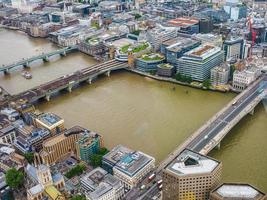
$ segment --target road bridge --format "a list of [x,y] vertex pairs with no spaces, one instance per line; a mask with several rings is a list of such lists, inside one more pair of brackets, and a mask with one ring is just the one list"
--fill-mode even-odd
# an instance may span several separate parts
[[93,80],[95,80],[98,76],[102,74],[107,74],[105,75],[110,76],[111,71],[127,68],[128,64],[127,63],[114,60],[111,60],[106,62],[94,65],[64,76],[63,76],[51,81],[34,88],[28,90],[13,96],[10,100],[11,101],[16,101],[22,99],[26,100],[31,103],[32,103],[42,98],[44,98],[48,101],[50,101],[50,99],[53,95],[53,94],[57,93],[62,90],[66,90],[70,92],[71,92],[74,87],[74,86],[78,85],[83,82],[88,82],[86,83],[91,84]]
[[[210,119],[201,127],[197,130],[182,144],[176,148],[173,152],[168,155],[166,159],[162,161],[158,167],[154,171],[157,175],[157,179],[161,179],[161,173],[164,168],[170,163],[186,148],[193,150],[202,154],[207,155],[210,151],[216,147],[220,148],[220,144],[223,139],[238,122],[248,114],[253,114],[256,106],[263,100],[267,100],[267,75],[263,75],[251,85],[241,93],[238,95],[221,110],[217,113]],[[159,192],[157,184],[153,184],[146,192],[144,192],[139,196],[135,196],[131,194],[131,198],[125,198],[128,199],[138,199],[142,200],[146,199],[150,199]]]
[[63,49],[56,50],[52,52],[47,53],[43,53],[39,55],[31,57],[32,58],[23,59],[19,61],[12,64],[6,65],[2,65],[0,68],[0,72],[5,72],[3,73],[8,74],[12,68],[13,69],[23,66],[24,68],[29,67],[31,62],[38,60],[42,60],[45,62],[49,62],[49,57],[57,55],[64,56],[66,56],[66,54],[78,49],[77,46],[70,46],[72,47],[61,48]]

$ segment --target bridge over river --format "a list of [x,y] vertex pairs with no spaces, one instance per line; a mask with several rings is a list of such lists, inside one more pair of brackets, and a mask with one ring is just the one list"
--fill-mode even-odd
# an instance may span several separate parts
[[[223,139],[236,124],[244,117],[248,114],[254,114],[254,109],[263,99],[267,100],[267,75],[262,75],[262,76],[230,102],[221,110],[217,113],[201,127],[192,134],[184,143],[179,146],[172,152],[166,157],[154,171],[158,175],[157,179],[161,179],[161,171],[165,168],[186,148],[193,150],[202,154],[207,155],[210,151],[216,147],[220,148],[220,143]],[[153,184],[147,191],[140,195],[136,196],[130,192],[127,199],[150,199],[158,193],[158,189],[157,184]]]
[[32,58],[23,59],[14,63],[7,65],[2,65],[0,68],[0,72],[4,72],[5,74],[9,73],[11,69],[14,69],[22,66],[25,67],[29,67],[31,62],[38,60],[44,60],[42,61],[47,62],[49,61],[49,57],[57,55],[64,56],[66,56],[66,54],[78,49],[77,46],[70,46],[72,47],[68,47],[53,51],[54,52],[44,53],[43,53],[39,55],[31,57]]
[[60,91],[65,89],[71,92],[74,86],[77,85],[82,82],[86,82],[90,84],[91,84],[93,80],[97,78],[97,76],[102,75],[100,74],[105,74],[109,76],[111,71],[121,69],[127,68],[128,64],[127,63],[114,60],[110,60],[110,61],[105,62],[91,66],[67,75],[63,76],[51,81],[34,88],[28,90],[23,92],[16,95],[13,95],[10,101],[16,101],[20,99],[22,99],[26,100],[31,103],[32,103],[42,98],[44,98],[48,101],[49,101],[52,95]]

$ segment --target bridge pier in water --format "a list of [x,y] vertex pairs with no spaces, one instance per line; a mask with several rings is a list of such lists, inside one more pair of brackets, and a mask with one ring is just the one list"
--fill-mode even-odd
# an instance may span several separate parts
[[49,94],[48,92],[45,96],[46,101],[48,101],[49,103],[51,96],[50,92]]
[[5,69],[7,70],[4,70],[4,74],[7,75],[9,74],[9,69]]
[[111,70],[110,72],[110,70],[105,73],[109,78],[110,76]]
[[49,58],[50,57],[46,56],[42,58],[43,62],[49,62]]
[[66,56],[66,51],[62,51],[64,52],[60,53],[60,56],[63,56],[61,57]]
[[23,66],[25,68],[29,68],[30,67],[30,63],[28,61],[24,63]]
[[253,108],[249,113],[250,115],[254,115],[254,112],[255,108]]

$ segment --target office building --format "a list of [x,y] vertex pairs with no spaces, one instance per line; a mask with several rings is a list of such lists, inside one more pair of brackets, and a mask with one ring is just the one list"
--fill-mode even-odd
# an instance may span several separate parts
[[163,63],[165,59],[166,58],[162,55],[157,53],[146,53],[148,54],[144,54],[140,57],[136,58],[136,68],[141,71],[148,72],[153,72],[157,70],[157,65]]
[[167,77],[172,77],[174,75],[175,71],[175,67],[172,65],[168,63],[164,63],[157,65],[157,75]]
[[78,140],[76,143],[76,148],[77,156],[79,159],[88,163],[90,162],[92,155],[98,153],[99,150],[102,146],[102,137],[96,133],[87,131],[85,131],[84,135],[78,139]]
[[121,145],[117,145],[119,146],[114,147],[110,152],[103,157],[103,167],[108,169],[110,172],[112,168],[113,175],[123,182],[124,188],[127,190],[131,189],[131,188],[136,186],[142,179],[145,176],[151,171],[154,169],[155,165],[155,160],[154,158],[139,151],[134,151],[125,147]]
[[235,200],[260,200],[264,200],[266,199],[266,195],[265,194],[254,187],[248,184],[232,183],[223,183],[223,184],[219,186],[210,193],[210,199],[213,200],[230,200],[228,199]]
[[158,26],[152,29],[147,32],[147,40],[151,45],[154,51],[156,51],[160,50],[160,47],[163,42],[172,38],[175,38],[177,35],[177,28],[173,27],[164,27],[160,25],[158,25]]
[[241,91],[245,89],[247,87],[260,76],[261,72],[260,68],[254,67],[250,67],[240,71],[239,70],[235,70],[233,74],[233,81],[232,85],[236,90]]
[[44,164],[50,165],[54,164],[60,159],[61,159],[69,154],[77,155],[76,154],[76,143],[83,134],[86,129],[82,128],[78,126],[74,126],[60,134],[54,136],[48,139],[43,142],[43,148],[40,152],[39,154],[41,159]]
[[43,113],[39,115],[38,115],[35,120],[36,127],[43,128],[44,128],[48,129],[51,133],[52,135],[56,135],[61,133],[64,129],[64,120],[60,117],[55,114],[51,113]]
[[224,53],[221,49],[221,48],[207,44],[204,44],[190,51],[185,53],[182,57],[178,59],[177,66],[177,73],[179,73],[183,75],[191,77],[194,80],[202,82],[205,80],[210,78],[210,72],[212,68],[216,66],[221,64],[224,60]]
[[123,157],[132,152],[132,150],[126,147],[121,145],[117,145],[117,146],[113,148],[110,152],[103,156],[102,162],[102,166],[107,172],[112,173],[113,173],[113,168]]
[[199,20],[197,18],[189,17],[180,17],[178,18],[169,20],[168,23],[168,25],[175,27],[177,27],[179,32],[184,33],[191,34],[195,34],[199,33]]
[[123,198],[124,194],[124,190],[123,185],[120,180],[113,176],[103,169],[99,167],[82,176],[80,180],[81,182],[81,186],[88,200],[120,200]]
[[215,67],[211,69],[211,83],[216,86],[221,85],[226,85],[228,82],[230,74],[230,65],[228,64],[222,64],[220,65]]
[[177,66],[177,59],[183,56],[183,54],[197,47],[201,44],[201,42],[190,38],[181,37],[177,37],[166,41],[162,43],[161,48],[161,53],[165,55],[166,59],[167,62],[175,66]]
[[201,41],[201,43],[208,43],[212,45],[217,46],[221,48],[223,43],[222,36],[223,35],[218,35],[210,33],[204,34],[200,33],[198,34],[192,35],[192,37],[190,38]]
[[223,49],[225,53],[225,60],[227,61],[241,59],[243,58],[244,40],[241,38],[237,38],[231,37],[230,39],[226,39],[223,44]]
[[163,200],[172,200],[187,199],[194,200],[192,199],[204,200],[209,199],[209,193],[219,185],[221,178],[222,168],[222,164],[218,161],[190,150],[189,149],[185,149],[170,163],[163,169]]
[[15,141],[16,137],[16,134],[15,127],[10,124],[5,126],[1,128],[0,129],[0,143],[5,144],[11,144]]
[[51,135],[48,129],[41,128],[25,127],[20,127],[17,129],[18,135],[13,144],[16,148],[18,150],[24,154],[28,152],[38,152],[42,149],[42,145],[44,141],[44,140],[48,139]]

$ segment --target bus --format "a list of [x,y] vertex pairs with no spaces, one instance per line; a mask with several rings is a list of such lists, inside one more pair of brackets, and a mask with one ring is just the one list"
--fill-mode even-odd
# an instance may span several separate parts
[[162,184],[162,179],[158,181],[157,184],[160,185]]
[[150,181],[154,179],[156,174],[154,173],[152,174],[148,177],[149,182]]

